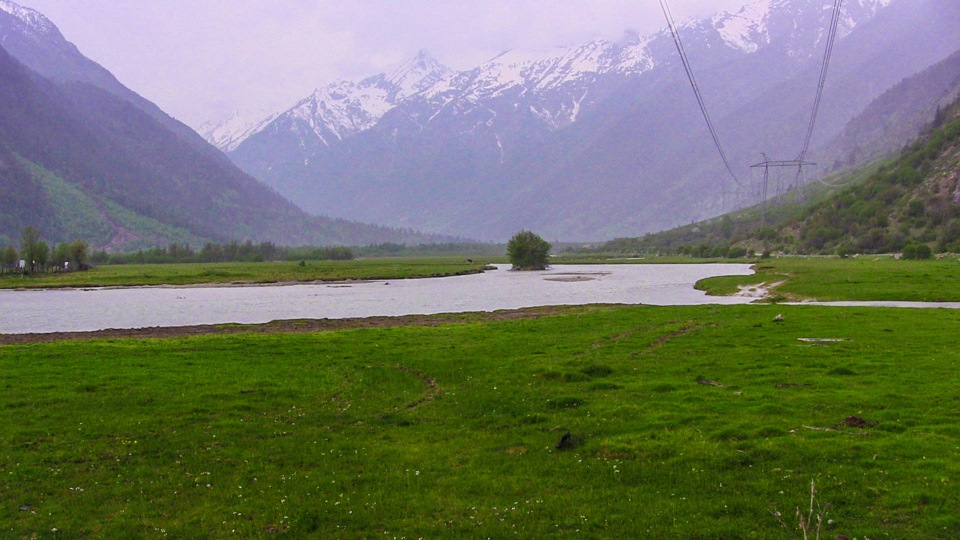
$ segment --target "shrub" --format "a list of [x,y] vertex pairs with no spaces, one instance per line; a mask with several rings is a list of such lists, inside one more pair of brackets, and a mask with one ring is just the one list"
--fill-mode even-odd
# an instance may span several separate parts
[[910,260],[924,260],[932,258],[932,249],[927,244],[916,244],[914,245],[908,245],[904,247],[902,258]]
[[729,250],[727,254],[727,258],[734,258],[734,259],[746,257],[748,253],[747,249],[742,247],[734,247]]
[[551,245],[539,236],[529,231],[521,231],[513,236],[509,241],[507,247],[507,253],[514,270],[544,270],[547,266]]

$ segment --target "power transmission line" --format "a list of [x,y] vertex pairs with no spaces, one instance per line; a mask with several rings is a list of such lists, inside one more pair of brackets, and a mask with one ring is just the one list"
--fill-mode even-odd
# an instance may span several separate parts
[[819,80],[816,96],[804,144],[803,149],[798,158],[798,162],[805,159],[809,149],[821,102],[836,37],[840,18],[843,0],[835,0],[834,5],[834,9],[831,22],[829,29]]
[[[797,167],[797,181],[802,181],[803,167],[817,164],[806,161],[820,108],[837,35],[842,11],[843,0],[834,0],[833,12],[829,26],[816,94],[802,150],[797,159],[789,161],[772,161],[764,155],[764,162],[751,167],[754,168],[764,167],[765,175],[762,198],[765,204],[770,168]],[[708,113],[702,93],[697,82],[670,9],[666,0],[659,0],[660,5],[701,111],[715,145],[728,172],[738,186],[743,186],[729,162],[720,142],[716,129]],[[829,186],[824,180],[818,179],[822,183]]]
[[676,27],[673,17],[666,0],[659,0],[661,8],[665,17],[670,31],[673,38],[686,73],[695,94],[697,101],[714,143],[727,170],[731,177],[738,186],[742,186],[741,182],[735,173],[723,149],[718,135],[714,125],[709,115],[701,92],[697,83],[690,63],[682,43],[679,32]]
[[[764,154],[762,154],[764,161],[754,165],[750,169],[763,169],[763,178],[761,186],[761,228],[765,223],[765,217],[768,198],[768,193],[770,177],[770,169],[797,167],[797,174],[793,185],[787,187],[788,190],[797,188],[799,192],[800,185],[802,181],[803,169],[806,166],[814,166],[817,164],[800,160],[791,160],[785,161],[775,160],[771,160]],[[779,200],[783,195],[783,187],[778,176],[776,188],[777,190],[776,200]]]

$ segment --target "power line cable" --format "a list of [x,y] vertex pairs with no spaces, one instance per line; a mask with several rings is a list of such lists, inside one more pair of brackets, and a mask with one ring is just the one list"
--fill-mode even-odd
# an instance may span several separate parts
[[738,186],[742,186],[741,182],[735,173],[724,151],[715,127],[710,117],[690,63],[682,43],[681,38],[666,0],[659,0],[661,8],[665,17],[670,31],[673,38],[689,81],[693,89],[700,109],[706,123],[711,136],[721,158],[727,170],[731,177]]
[[[808,153],[817,119],[828,72],[832,57],[840,19],[842,12],[843,0],[834,0],[834,5],[831,22],[828,31],[817,91],[804,145],[798,160],[803,161]],[[831,189],[838,189],[850,184],[852,180],[842,183],[831,183],[822,178],[816,178],[819,183]]]
[[821,68],[817,91],[804,144],[803,149],[798,158],[799,161],[803,161],[808,153],[822,98],[831,59],[840,19],[843,0],[835,0],[831,23],[829,28],[825,50]]

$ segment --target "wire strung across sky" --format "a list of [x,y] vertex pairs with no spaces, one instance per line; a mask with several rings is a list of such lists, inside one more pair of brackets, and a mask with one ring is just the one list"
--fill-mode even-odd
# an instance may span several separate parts
[[804,144],[803,149],[798,158],[798,161],[803,161],[808,153],[822,98],[837,33],[843,0],[835,0],[833,14],[828,34],[827,39],[816,96]]
[[[797,178],[801,177],[803,168],[810,145],[821,103],[839,25],[842,10],[843,0],[834,0],[833,12],[828,31],[815,100],[802,150],[797,159],[790,162],[776,162],[777,166],[783,166],[788,163],[795,164],[798,168]],[[702,94],[698,85],[668,4],[666,0],[659,0],[660,5],[679,54],[683,65],[714,143],[728,172],[738,186],[743,186],[733,169],[720,142],[716,129],[708,113]],[[766,165],[770,166],[771,162],[766,159]]]
[[696,96],[697,101],[714,143],[727,170],[734,181],[737,185],[742,187],[743,185],[733,170],[722,147],[715,127],[709,115],[703,98],[681,40],[679,32],[676,27],[673,17],[666,0],[659,0],[661,8],[665,17],[687,75]]

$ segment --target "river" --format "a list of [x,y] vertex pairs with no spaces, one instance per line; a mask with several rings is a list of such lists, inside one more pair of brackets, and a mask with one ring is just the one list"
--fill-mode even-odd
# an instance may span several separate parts
[[697,281],[712,276],[752,274],[747,264],[671,265],[623,264],[619,265],[564,265],[540,272],[512,272],[506,264],[482,274],[442,278],[272,286],[206,287],[153,287],[0,291],[0,334],[90,331],[112,328],[140,328],[235,323],[262,323],[274,320],[308,318],[312,319],[492,311],[550,305],[581,305],[599,303],[670,305],[739,304],[750,302],[750,298],[710,297],[693,288]]

